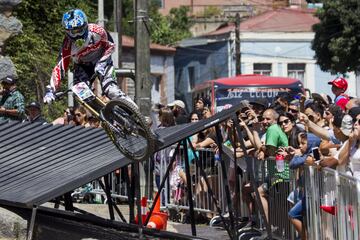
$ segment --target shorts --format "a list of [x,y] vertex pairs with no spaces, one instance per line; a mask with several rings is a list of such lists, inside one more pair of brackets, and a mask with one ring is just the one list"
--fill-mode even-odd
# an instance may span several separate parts
[[303,199],[298,201],[290,210],[288,213],[288,216],[293,219],[296,219],[302,221],[303,217],[303,211],[305,208],[305,200],[303,197]]

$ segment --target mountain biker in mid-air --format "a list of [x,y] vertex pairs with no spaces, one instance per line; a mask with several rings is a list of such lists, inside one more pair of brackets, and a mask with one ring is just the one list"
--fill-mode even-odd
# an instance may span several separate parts
[[110,99],[124,98],[136,106],[134,102],[124,93],[119,88],[115,77],[115,73],[111,56],[115,49],[115,45],[109,33],[102,27],[96,24],[88,23],[85,13],[79,9],[73,9],[63,14],[62,23],[66,33],[60,52],[57,65],[53,68],[50,84],[44,97],[44,103],[51,103],[55,98],[54,94],[59,88],[61,80],[65,75],[71,59],[74,61],[74,85],[80,82],[84,82],[91,87],[91,78],[96,72],[101,83],[103,93]]

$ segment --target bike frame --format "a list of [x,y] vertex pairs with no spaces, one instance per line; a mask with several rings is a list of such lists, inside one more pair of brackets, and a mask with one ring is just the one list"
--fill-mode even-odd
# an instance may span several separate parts
[[91,112],[91,114],[100,120],[103,121],[103,120],[100,116],[100,112],[99,114],[100,109],[96,109],[90,105],[93,103],[97,104],[101,107],[105,107],[106,103],[102,101],[99,97],[95,96],[93,100],[89,101],[92,103],[89,103],[81,99],[77,96],[75,95],[76,100],[87,109]]

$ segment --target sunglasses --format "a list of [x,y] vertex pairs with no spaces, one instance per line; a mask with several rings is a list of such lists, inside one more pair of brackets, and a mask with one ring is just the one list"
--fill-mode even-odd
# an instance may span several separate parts
[[295,109],[289,109],[289,112],[294,113],[298,113],[299,111]]
[[279,121],[279,124],[281,127],[284,123],[286,125],[290,123],[291,122],[290,119],[286,119],[282,121]]

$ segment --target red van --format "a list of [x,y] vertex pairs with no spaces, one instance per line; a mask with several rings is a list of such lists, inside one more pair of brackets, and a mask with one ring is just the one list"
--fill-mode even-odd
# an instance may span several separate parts
[[304,93],[303,85],[301,81],[293,78],[285,77],[279,77],[267,76],[255,74],[249,75],[240,75],[228,78],[223,78],[207,81],[196,86],[193,91],[194,100],[197,97],[206,95],[211,97],[213,112],[218,112],[227,107],[238,104],[242,100],[246,100],[253,101],[260,98],[267,100],[270,105],[279,93],[284,92],[290,92],[294,97],[299,93]]

